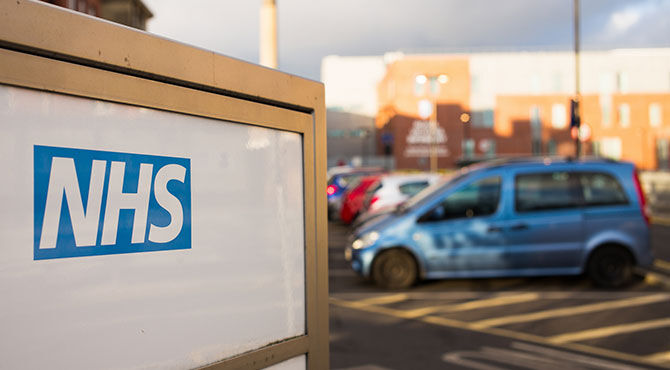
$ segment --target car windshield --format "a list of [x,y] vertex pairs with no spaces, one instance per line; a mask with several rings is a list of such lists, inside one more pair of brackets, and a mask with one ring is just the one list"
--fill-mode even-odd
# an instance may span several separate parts
[[471,172],[465,168],[460,171],[455,172],[442,178],[435,183],[425,188],[415,195],[397,206],[395,212],[398,213],[403,213],[422,204],[435,193],[435,192],[463,179],[468,176]]

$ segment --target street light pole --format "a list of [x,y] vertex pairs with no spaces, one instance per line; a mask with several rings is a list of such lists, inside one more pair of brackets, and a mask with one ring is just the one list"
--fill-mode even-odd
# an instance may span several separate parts
[[575,157],[579,158],[581,154],[581,143],[579,134],[581,123],[581,118],[580,105],[581,101],[580,82],[580,51],[579,10],[580,7],[579,0],[574,0],[573,6],[574,10],[574,36],[575,58],[575,96],[573,110],[572,114],[573,120],[571,124],[571,131],[572,129],[575,142]]

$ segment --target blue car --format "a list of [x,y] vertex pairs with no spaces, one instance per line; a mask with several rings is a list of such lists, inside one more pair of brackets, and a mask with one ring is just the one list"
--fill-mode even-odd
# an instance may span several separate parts
[[354,233],[345,251],[345,257],[355,271],[385,288],[394,289],[407,288],[420,279],[466,278],[588,274],[599,286],[620,287],[630,281],[635,266],[649,266],[653,259],[650,248],[649,222],[642,190],[634,164],[600,159],[584,159],[528,158],[496,161],[469,167],[418,194],[391,212],[361,225]]

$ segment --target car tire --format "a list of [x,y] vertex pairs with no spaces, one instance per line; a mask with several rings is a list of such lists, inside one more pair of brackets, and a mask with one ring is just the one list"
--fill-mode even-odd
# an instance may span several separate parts
[[589,260],[588,267],[588,275],[596,285],[609,288],[616,288],[624,286],[632,281],[633,271],[633,260],[629,252],[623,248],[618,246],[604,246],[597,249],[592,255]]
[[375,260],[372,267],[372,278],[375,283],[381,287],[387,289],[402,289],[410,287],[416,282],[418,273],[417,265],[412,255],[407,251],[400,249],[391,249],[380,254]]

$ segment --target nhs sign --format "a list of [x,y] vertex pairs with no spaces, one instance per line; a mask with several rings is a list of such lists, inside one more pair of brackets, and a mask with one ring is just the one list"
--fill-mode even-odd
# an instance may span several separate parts
[[191,200],[190,159],[171,157],[44,146],[34,145],[34,260],[181,249],[191,249]]

